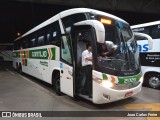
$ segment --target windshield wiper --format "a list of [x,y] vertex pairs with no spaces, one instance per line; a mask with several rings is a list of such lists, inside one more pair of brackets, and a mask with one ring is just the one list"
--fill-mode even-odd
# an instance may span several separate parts
[[120,37],[122,44],[123,42],[123,47],[125,58],[124,57],[125,61],[126,66],[127,64],[127,69],[129,70],[130,69],[129,60],[128,50],[128,46],[127,46],[122,33],[120,30]]

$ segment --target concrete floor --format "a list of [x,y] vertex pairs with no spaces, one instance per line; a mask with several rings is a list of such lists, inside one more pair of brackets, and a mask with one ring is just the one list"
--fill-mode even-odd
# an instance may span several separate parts
[[[160,90],[156,90],[149,88],[143,87],[141,92],[137,95],[131,98],[107,104],[99,105],[95,105],[88,101],[83,99],[75,100],[72,98],[66,95],[61,96],[57,96],[53,90],[52,91],[52,86],[37,79],[27,75],[20,75],[15,71],[12,69],[11,64],[5,63],[4,64],[0,64],[0,111],[91,111],[95,110],[100,111],[98,110],[111,111],[117,111],[138,110],[156,110],[160,111]],[[95,117],[78,117],[75,119],[82,120],[82,119],[89,120],[111,120],[115,119],[122,120],[135,120],[135,118],[133,117],[127,118],[129,117],[106,117],[108,118],[102,117],[99,118]],[[64,117],[54,117],[52,118],[31,118],[34,119],[45,119],[50,120],[48,119],[63,120],[69,120],[74,119],[76,118]],[[151,120],[150,118],[142,117],[138,118],[136,116],[136,120]],[[153,120],[160,120],[157,116],[157,118]],[[21,118],[16,118],[16,120],[19,119],[23,119]],[[10,119],[15,119],[13,118],[7,118]],[[147,107],[145,107],[149,105],[151,106]],[[135,106],[138,106],[136,109]],[[0,120],[2,119],[1,117]]]

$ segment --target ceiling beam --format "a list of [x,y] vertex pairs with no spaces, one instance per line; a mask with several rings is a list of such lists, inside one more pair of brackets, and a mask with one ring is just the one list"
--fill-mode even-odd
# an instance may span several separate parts
[[[111,10],[117,10],[117,11],[121,10],[131,12],[138,12],[149,13],[160,14],[160,7],[157,6],[157,3],[160,3],[160,0],[17,0],[15,1],[31,2],[40,3],[51,4],[64,5],[68,6],[83,7],[93,8]],[[156,9],[153,7],[156,6]]]

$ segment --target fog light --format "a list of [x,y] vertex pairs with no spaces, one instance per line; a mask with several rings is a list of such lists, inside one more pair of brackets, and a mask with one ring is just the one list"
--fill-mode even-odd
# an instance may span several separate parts
[[103,94],[103,96],[105,99],[110,100],[110,96],[109,95]]

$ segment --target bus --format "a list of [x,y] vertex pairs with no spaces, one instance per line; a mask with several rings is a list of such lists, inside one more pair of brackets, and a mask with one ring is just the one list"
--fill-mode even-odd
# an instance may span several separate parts
[[12,51],[13,53],[13,43],[4,43],[2,44],[1,42],[0,47],[0,61],[2,62],[3,61],[12,62],[13,58]]
[[142,67],[142,72],[144,76],[144,85],[152,88],[159,89],[160,87],[160,21],[154,21],[156,22],[152,22],[136,25],[131,26],[132,30],[135,32],[144,33],[152,37],[153,41],[152,39],[153,48],[152,49],[148,49],[147,39],[144,37],[140,37],[136,38],[137,40],[140,54],[140,58]]
[[[142,85],[143,79],[140,66],[139,59],[139,54],[136,42],[134,39],[134,36],[128,23],[120,18],[110,14],[100,11],[92,9],[86,8],[74,8],[59,13],[41,24],[37,26],[18,38],[14,40],[13,62],[13,66],[20,73],[25,73],[37,78],[50,84],[52,84],[55,91],[57,95],[66,94],[72,97],[81,97],[89,100],[96,104],[100,104],[107,103],[127,98],[135,95],[140,92]],[[85,82],[87,80],[84,75],[82,63],[82,52],[86,49],[86,45],[89,41],[92,46],[92,61],[93,65],[92,74],[92,96],[91,98],[86,95],[81,95],[80,88],[83,86],[81,81]],[[116,46],[116,49],[112,55],[105,57],[100,57],[100,50],[107,41],[109,41]]]

